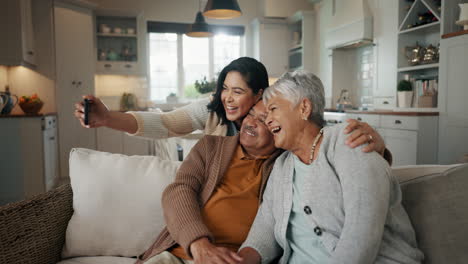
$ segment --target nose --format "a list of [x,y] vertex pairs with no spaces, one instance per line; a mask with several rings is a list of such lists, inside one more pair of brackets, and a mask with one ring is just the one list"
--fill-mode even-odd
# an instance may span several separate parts
[[227,94],[226,101],[231,102],[233,101],[232,91],[228,91]]

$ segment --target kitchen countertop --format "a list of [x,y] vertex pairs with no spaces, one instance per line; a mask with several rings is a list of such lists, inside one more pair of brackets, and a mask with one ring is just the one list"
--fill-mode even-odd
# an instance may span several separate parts
[[4,115],[6,114],[0,115],[0,118],[29,118],[33,117],[34,118],[48,116],[55,116],[58,114],[55,112],[51,112],[49,113],[28,114],[10,114]]
[[[340,112],[342,113],[355,114],[361,114],[382,115],[389,115],[410,116],[438,116],[440,112],[426,112],[406,111],[402,111],[382,110],[371,110],[367,111],[363,110],[347,110],[344,112]],[[325,109],[325,112],[340,113],[334,109]]]

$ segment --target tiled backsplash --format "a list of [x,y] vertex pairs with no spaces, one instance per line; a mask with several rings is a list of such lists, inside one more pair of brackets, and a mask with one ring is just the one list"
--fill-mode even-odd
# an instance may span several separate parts
[[131,76],[111,75],[95,75],[95,93],[97,97],[104,98],[108,99],[108,107],[112,110],[119,110],[119,103],[120,97],[124,93],[131,93],[135,94],[141,107],[145,106],[145,104],[149,95],[148,81],[146,77]]
[[[5,91],[5,85],[8,85],[11,93],[19,97],[25,95],[29,96],[35,93],[41,98],[44,103],[44,105],[41,111],[43,113],[56,112],[55,95],[55,82],[52,80],[32,70],[22,66],[18,66],[10,67],[0,66],[0,91]],[[19,114],[23,113],[18,105],[12,110],[12,114]]]
[[373,46],[366,46],[356,49],[357,55],[356,57],[358,69],[357,76],[357,100],[358,98],[357,106],[368,107],[372,108],[373,100],[373,91],[375,67],[374,50]]

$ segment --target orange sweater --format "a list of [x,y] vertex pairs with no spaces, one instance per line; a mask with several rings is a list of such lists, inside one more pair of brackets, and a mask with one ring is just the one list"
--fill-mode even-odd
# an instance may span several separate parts
[[[203,208],[206,206],[208,201],[215,191],[217,186],[222,183],[230,166],[239,143],[239,137],[204,136],[192,149],[190,153],[182,164],[177,173],[175,181],[167,187],[163,194],[162,203],[167,226],[158,236],[154,244],[142,256],[141,260],[146,260],[178,244],[187,252],[191,243],[196,240],[203,237],[208,237],[211,241],[215,242],[216,238],[213,232],[204,220]],[[282,152],[278,150],[262,163],[261,168],[261,184],[258,193],[258,197],[261,197],[267,180],[273,166],[275,158]],[[255,207],[258,207],[258,202]]]
[[[215,245],[229,248],[236,253],[240,246],[245,241],[258,209],[259,197],[262,175],[262,164],[269,156],[254,159],[247,157],[240,145],[238,145],[229,167],[221,182],[216,188],[212,195],[202,209],[202,215],[203,221],[208,228],[213,234]],[[185,259],[191,259],[180,245],[169,251],[176,256]]]

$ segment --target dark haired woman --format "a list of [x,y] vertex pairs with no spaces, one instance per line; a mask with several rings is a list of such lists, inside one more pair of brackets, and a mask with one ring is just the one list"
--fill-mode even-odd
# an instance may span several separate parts
[[[85,126],[84,121],[83,107],[82,103],[75,104],[75,115],[84,127],[91,128],[103,126],[123,131],[133,135],[154,138],[165,138],[185,135],[197,130],[204,130],[205,134],[225,136],[230,136],[236,134],[244,117],[248,114],[250,109],[262,96],[264,90],[269,87],[267,70],[263,64],[253,58],[242,57],[233,61],[222,70],[218,78],[216,91],[213,97],[201,100],[167,113],[143,112],[131,112],[123,113],[108,110],[101,100],[91,95],[83,96],[91,100],[93,106],[89,116],[89,125]],[[349,136],[350,146],[354,147],[369,142],[366,151],[377,151],[382,154],[385,148],[384,142],[377,132],[365,123],[354,121],[348,127],[353,133]]]

